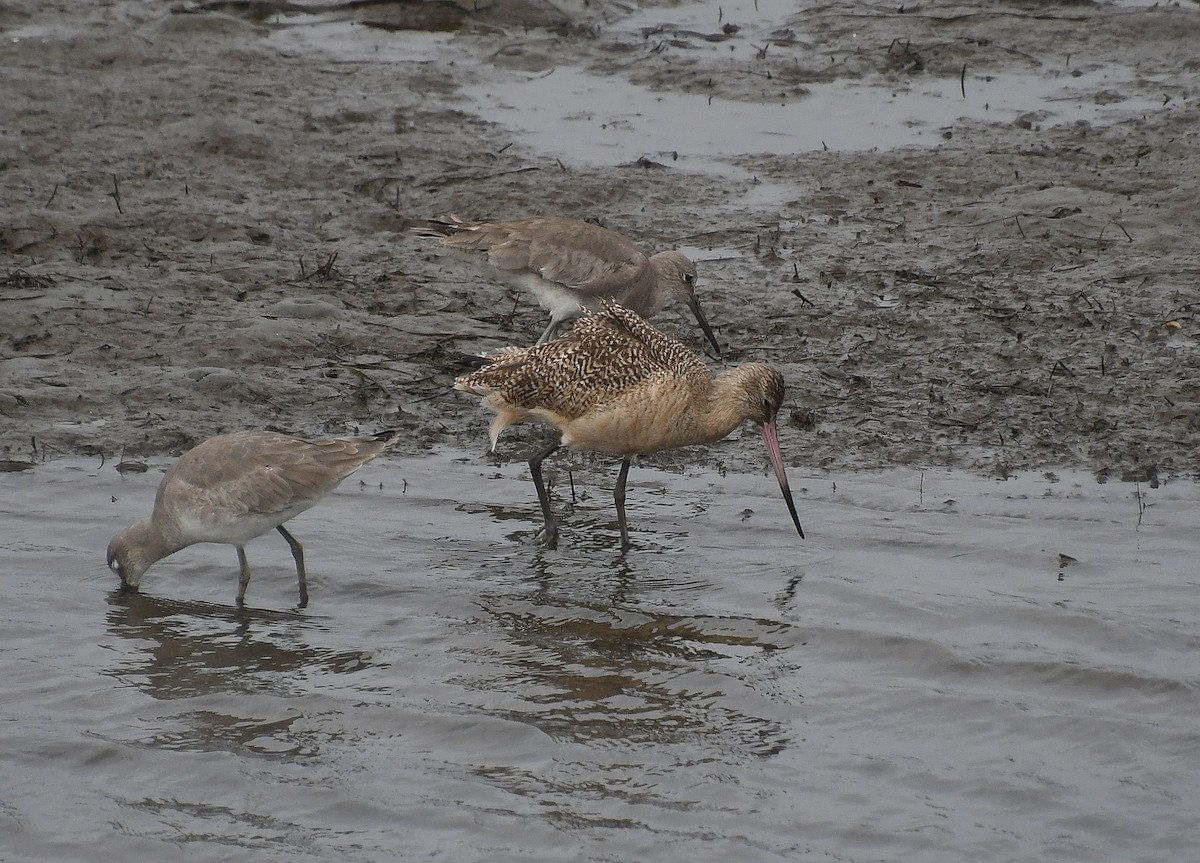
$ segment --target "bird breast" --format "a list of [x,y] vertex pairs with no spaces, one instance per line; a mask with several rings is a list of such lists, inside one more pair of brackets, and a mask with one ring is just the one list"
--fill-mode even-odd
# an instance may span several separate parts
[[707,409],[707,399],[679,386],[677,379],[668,379],[652,382],[605,405],[597,406],[580,417],[564,421],[560,416],[557,423],[563,432],[563,443],[572,448],[612,455],[646,454],[677,447],[710,442],[726,435],[732,428],[717,428],[713,426],[711,413]]

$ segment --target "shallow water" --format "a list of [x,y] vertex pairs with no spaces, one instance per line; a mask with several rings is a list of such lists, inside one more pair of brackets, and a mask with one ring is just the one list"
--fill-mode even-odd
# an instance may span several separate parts
[[466,90],[480,116],[519,131],[526,143],[590,164],[619,164],[647,157],[694,169],[730,171],[721,158],[766,152],[783,156],[824,149],[842,151],[883,150],[912,145],[934,146],[942,141],[942,132],[963,119],[1011,122],[1026,113],[1045,112],[1048,123],[1091,121],[1105,111],[1142,112],[1160,107],[1147,100],[1129,100],[1114,107],[1098,104],[1085,93],[1096,88],[1126,83],[1134,77],[1132,69],[1104,69],[1075,77],[1026,74],[972,75],[966,80],[930,77],[915,85],[883,86],[855,81],[807,84],[804,95],[764,104],[713,98],[701,94],[660,93],[611,77],[599,77],[573,68],[559,68],[540,76],[508,76]]
[[[937,146],[946,130],[962,119],[1009,123],[1026,114],[1047,125],[1094,121],[1102,115],[1144,113],[1163,109],[1160,93],[1110,104],[1094,95],[1103,88],[1128,89],[1131,81],[1145,78],[1131,68],[1116,66],[1081,72],[1068,66],[1056,71],[964,73],[964,78],[921,75],[895,82],[846,80],[805,84],[802,93],[782,93],[778,99],[742,101],[646,88],[612,75],[595,75],[578,68],[558,66],[537,73],[489,70],[486,82],[463,90],[473,114],[508,127],[528,146],[586,164],[614,166],[644,157],[668,161],[679,167],[731,176],[739,173],[727,159],[762,152],[781,155],[824,149],[843,151],[883,150],[906,146]],[[753,55],[778,32],[790,31],[804,42],[806,18],[791,0],[692,0],[677,7],[642,10],[610,21],[603,32],[635,41],[644,33],[648,44],[683,34],[690,53],[708,52],[728,61],[731,75],[753,65]],[[444,62],[456,52],[453,34],[412,30],[384,32],[336,16],[292,15],[292,25],[274,33],[270,41],[286,53],[319,53],[346,62]],[[706,43],[699,34],[718,33],[723,22],[739,25],[738,39]],[[461,49],[472,56],[468,41]]]
[[0,478],[0,549],[10,590],[0,615],[5,746],[0,757],[0,857],[6,860],[289,860],[871,860],[1185,859],[1195,849],[1200,711],[1195,517],[1200,488],[1179,482],[1153,489],[1068,474],[990,481],[936,471],[791,478],[809,540],[796,539],[772,476],[634,468],[629,483],[632,553],[617,554],[611,464],[577,462],[573,508],[565,469],[554,470],[554,497],[566,515],[559,552],[532,545],[539,512],[522,464],[496,466],[475,455],[448,453],[376,461],[290,527],[306,545],[312,604],[298,612],[288,547],[274,534],[251,542],[248,609],[235,610],[236,556],[229,546],[194,546],[153,567],[139,595],[118,596],[103,557],[109,536],[148,511],[165,459],[123,479],[108,462],[59,460]]
[[[851,79],[809,83],[769,98],[734,99],[646,87],[614,74],[595,74],[579,67],[558,65],[534,72],[484,64],[480,82],[462,89],[463,105],[474,115],[509,129],[515,142],[569,165],[612,166],[646,159],[731,180],[751,181],[741,198],[744,205],[774,204],[794,197],[794,184],[765,181],[746,159],[757,154],[784,156],[816,151],[884,151],[906,146],[937,147],[961,120],[1052,126],[1140,116],[1167,109],[1152,78],[1127,66],[1109,65],[1087,71],[1071,69],[1067,57],[1061,70],[964,71],[963,76],[912,75],[897,80]],[[633,44],[681,38],[688,43],[687,52],[717,55],[735,77],[754,65],[755,52],[786,30],[805,42],[806,17],[791,0],[691,0],[678,6],[632,11],[605,23],[603,34]],[[267,40],[285,54],[318,56],[345,63],[478,63],[476,43],[452,33],[409,30],[385,32],[335,14],[295,14]],[[733,41],[706,42],[702,35],[719,32],[723,21],[741,27]],[[1112,93],[1136,90],[1137,94],[1112,102]]]

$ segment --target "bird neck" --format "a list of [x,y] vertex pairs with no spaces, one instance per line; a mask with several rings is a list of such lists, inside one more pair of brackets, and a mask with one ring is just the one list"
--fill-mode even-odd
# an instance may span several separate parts
[[752,415],[746,396],[746,381],[751,375],[749,366],[738,366],[716,376],[713,380],[706,402],[699,412],[701,421],[710,435],[710,440],[717,440],[726,436]]
[[648,291],[633,293],[622,304],[644,317],[651,317],[664,309],[673,299],[672,286],[679,281],[677,267],[666,253],[659,253],[648,258],[652,277],[649,280]]
[[137,550],[132,555],[137,559],[128,561],[139,575],[159,560],[185,547],[187,543],[165,532],[150,518],[143,518],[127,529],[121,537],[126,548]]

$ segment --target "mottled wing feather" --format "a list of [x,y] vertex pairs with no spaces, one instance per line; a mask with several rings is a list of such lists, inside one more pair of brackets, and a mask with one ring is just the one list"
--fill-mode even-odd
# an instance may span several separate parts
[[509,404],[524,410],[544,409],[573,420],[619,397],[626,397],[640,386],[663,377],[708,378],[711,373],[705,364],[682,344],[662,334],[633,313],[615,303],[605,302],[601,311],[584,316],[563,338],[525,349],[509,349],[484,368],[456,379],[456,388],[482,395],[498,395]]

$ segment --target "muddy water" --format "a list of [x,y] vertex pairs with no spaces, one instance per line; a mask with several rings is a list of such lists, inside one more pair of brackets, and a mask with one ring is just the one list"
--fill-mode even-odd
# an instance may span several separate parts
[[[666,160],[677,167],[695,170],[729,172],[720,158],[768,151],[777,156],[824,149],[856,151],[937,144],[944,130],[963,118],[1011,123],[1023,114],[1046,111],[1055,122],[1089,122],[1117,111],[1081,98],[1083,89],[1127,83],[1136,76],[1129,68],[1108,68],[1087,74],[1051,77],[1012,73],[1003,76],[981,75],[971,78],[969,94],[965,81],[933,79],[916,88],[892,91],[854,81],[806,85],[804,95],[792,103],[745,103],[699,95],[672,94],[670,98],[630,83],[563,67],[537,76],[513,75],[466,90],[480,115],[520,132],[526,140],[553,152],[569,153],[572,160],[594,164],[619,164],[643,157]],[[1151,100],[1123,102],[1119,110],[1126,115],[1153,107]]]
[[447,452],[373,464],[292,528],[307,545],[312,605],[299,613],[289,552],[277,535],[255,540],[248,550],[255,572],[244,613],[234,609],[236,557],[228,546],[193,546],[151,569],[138,596],[118,597],[103,558],[109,536],[148,509],[165,459],[124,478],[96,461],[57,460],[21,474],[0,474],[0,553],[9,589],[0,616],[5,747],[0,755],[0,856],[7,860],[396,860],[879,860],[1183,859],[1195,849],[1200,722],[1194,516],[1200,489],[1181,483],[1153,489],[1065,474],[986,481],[938,472],[792,477],[809,541],[796,539],[771,476],[634,468],[628,496],[634,552],[617,555],[609,465],[577,463],[573,506],[566,471],[556,471],[554,497],[567,513],[559,552],[532,546],[538,508],[523,468]]

